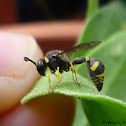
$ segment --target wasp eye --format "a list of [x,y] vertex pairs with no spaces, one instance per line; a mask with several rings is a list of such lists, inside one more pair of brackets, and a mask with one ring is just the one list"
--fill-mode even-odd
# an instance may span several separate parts
[[45,61],[46,60],[40,59],[37,64],[37,70],[39,74],[45,76],[45,72],[47,68],[47,65]]

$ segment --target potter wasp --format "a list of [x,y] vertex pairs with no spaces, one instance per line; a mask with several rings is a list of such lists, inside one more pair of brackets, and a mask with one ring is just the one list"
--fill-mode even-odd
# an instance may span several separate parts
[[[100,41],[90,41],[92,42],[83,43],[76,46],[66,51],[58,50],[49,51],[45,56],[44,59],[41,59],[36,63],[30,59],[26,57],[24,57],[25,62],[26,61],[29,61],[33,63],[36,66],[37,70],[40,75],[45,76],[45,73],[47,69],[47,67],[49,68],[50,72],[48,75],[49,87],[49,93],[51,89],[51,82],[50,75],[53,74],[57,77],[57,81],[55,86],[52,91],[53,92],[62,79],[64,72],[66,72],[71,71],[72,73],[73,79],[76,85],[77,84],[80,88],[80,85],[77,80],[77,77],[76,72],[74,68],[74,65],[84,63],[82,62],[87,62],[87,71],[89,75],[89,76],[93,82],[96,86],[99,92],[102,88],[105,74],[105,69],[104,65],[100,60],[93,58],[89,58],[84,56],[75,58],[71,63],[71,60],[70,60],[74,52],[77,52],[81,50],[88,50],[93,48],[101,43]],[[55,73],[57,70],[57,76]],[[60,77],[60,73],[62,74]]]

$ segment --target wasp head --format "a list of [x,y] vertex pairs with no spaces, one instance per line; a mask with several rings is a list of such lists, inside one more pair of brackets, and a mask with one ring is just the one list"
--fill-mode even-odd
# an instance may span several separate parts
[[45,76],[45,72],[47,68],[47,65],[44,59],[40,59],[37,63],[37,65],[35,62],[30,59],[26,57],[24,57],[25,62],[26,61],[29,61],[33,63],[37,68],[38,73],[41,75]]

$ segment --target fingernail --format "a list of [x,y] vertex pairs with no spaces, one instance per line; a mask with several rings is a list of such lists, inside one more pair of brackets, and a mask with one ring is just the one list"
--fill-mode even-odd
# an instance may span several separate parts
[[36,69],[34,65],[26,62],[24,61],[24,57],[26,56],[34,60],[35,62],[40,59],[40,56],[42,59],[42,53],[39,48],[35,40],[31,36],[27,35],[17,34],[4,32],[0,32],[0,112],[6,111],[7,110],[19,102],[20,102],[20,100],[32,87],[37,80],[38,78],[38,74]]

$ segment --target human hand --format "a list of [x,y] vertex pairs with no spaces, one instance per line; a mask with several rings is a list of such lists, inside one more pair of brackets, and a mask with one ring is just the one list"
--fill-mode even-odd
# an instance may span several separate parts
[[68,97],[60,95],[49,95],[34,99],[27,104],[25,105],[21,105],[20,102],[23,97],[30,91],[36,82],[38,80],[39,76],[36,69],[34,65],[30,63],[26,63],[23,59],[25,55],[26,56],[36,61],[37,61],[44,56],[43,55],[39,47],[31,36],[11,33],[1,32],[0,33],[0,126],[70,126],[73,118],[74,110],[74,101],[72,97]]

